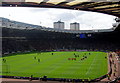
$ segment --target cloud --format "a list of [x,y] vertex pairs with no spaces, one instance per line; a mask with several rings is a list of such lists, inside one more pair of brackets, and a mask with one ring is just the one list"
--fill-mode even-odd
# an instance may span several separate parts
[[64,21],[69,21],[75,18],[75,16],[73,14],[69,13],[61,13],[63,14],[59,14],[56,18],[58,19],[58,18]]
[[50,10],[46,8],[30,8],[29,11],[33,13],[34,11],[34,13],[39,12],[44,12]]
[[113,27],[112,26],[111,27],[112,23],[116,22],[112,19],[116,18],[113,16],[104,14],[93,12],[87,12],[81,15],[78,15],[76,20],[82,25],[84,25],[84,24],[90,27],[94,27],[91,29],[105,29]]
[[108,15],[94,12],[90,12],[77,10],[58,9],[54,8],[33,8],[21,7],[23,8],[17,7],[0,7],[0,17],[2,17],[9,18],[9,19],[18,21],[32,24],[45,26],[48,27],[53,27],[53,22],[55,22],[61,19],[61,21],[64,21],[65,23],[65,28],[68,29],[69,29],[70,25],[70,23],[76,22],[80,23],[80,26],[81,30],[92,29],[107,29],[112,27],[112,23],[116,23],[115,22],[113,19],[116,17],[114,16]]

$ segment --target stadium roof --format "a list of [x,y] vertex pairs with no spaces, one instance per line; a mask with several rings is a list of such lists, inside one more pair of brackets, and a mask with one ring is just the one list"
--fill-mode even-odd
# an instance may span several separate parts
[[2,3],[1,5],[1,6],[10,7],[37,7],[52,8],[61,8],[68,9],[79,10],[90,11],[103,13],[113,15],[119,17],[120,17],[120,1],[118,0],[2,0],[2,2],[1,1],[0,3]]

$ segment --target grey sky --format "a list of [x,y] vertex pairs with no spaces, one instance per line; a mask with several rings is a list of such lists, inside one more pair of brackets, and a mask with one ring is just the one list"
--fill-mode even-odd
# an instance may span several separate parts
[[70,25],[70,23],[76,22],[80,23],[80,28],[81,30],[96,29],[105,29],[112,28],[112,24],[116,22],[114,20],[115,16],[108,15],[94,12],[90,12],[74,10],[61,9],[47,8],[27,8],[21,7],[23,8],[17,7],[0,7],[0,17],[2,17],[9,18],[9,19],[18,21],[32,24],[45,26],[46,27],[51,27],[52,29],[53,25],[53,22],[55,22],[59,20],[63,21],[64,23],[65,21],[65,29],[69,29]]

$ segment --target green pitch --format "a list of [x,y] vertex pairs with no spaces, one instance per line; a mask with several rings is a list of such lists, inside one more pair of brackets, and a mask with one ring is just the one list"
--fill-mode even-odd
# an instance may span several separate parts
[[[29,53],[19,54],[15,54],[11,56],[8,56],[0,58],[0,61],[2,61],[2,73],[0,72],[1,75],[19,76],[24,76],[31,77],[29,76],[33,75],[33,77],[43,77],[45,75],[49,78],[63,78],[80,79],[93,79],[101,76],[107,74],[108,67],[107,58],[104,57],[107,57],[107,53],[103,52],[41,52],[43,53],[36,52],[38,53]],[[76,58],[76,60],[68,60],[68,58],[73,59],[71,58]],[[4,58],[7,61],[3,61]],[[77,55],[77,57],[74,56]],[[86,57],[88,58],[83,58]],[[53,55],[51,54],[53,53]],[[88,54],[90,53],[90,55]],[[81,60],[82,59],[84,60]]]

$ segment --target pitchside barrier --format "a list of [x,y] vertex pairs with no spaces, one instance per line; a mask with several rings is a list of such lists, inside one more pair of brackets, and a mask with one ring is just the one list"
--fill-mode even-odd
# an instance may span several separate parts
[[90,80],[91,79],[72,79],[58,78],[47,78],[47,76],[45,77],[44,75],[42,78],[38,77],[28,77],[14,76],[5,76],[7,75],[0,76],[0,77],[5,78],[19,79],[33,80],[37,80],[48,81],[46,80],[50,81],[54,81],[67,82],[97,82],[107,77],[107,73],[106,75],[104,75],[98,78]]
[[[96,79],[92,80],[84,79],[70,79],[56,78],[43,78],[45,77],[41,78],[35,77],[29,78],[31,77],[26,77],[12,76],[0,76],[0,78],[9,78],[18,79],[22,79],[26,80],[24,79],[32,81],[33,79],[34,80],[49,81],[53,81],[66,82],[70,82],[75,83],[73,82],[77,83],[75,82],[84,83],[120,83],[120,77],[117,77],[117,78],[113,80],[108,82],[106,81],[100,81]],[[12,83],[12,81],[10,82]],[[103,77],[104,77],[104,76],[103,75]],[[8,82],[9,82],[9,81],[8,80]],[[18,80],[18,82],[19,82],[19,81]],[[23,80],[23,82],[24,82],[24,81]],[[34,82],[36,81],[33,81]],[[5,81],[5,83],[6,83],[6,82]],[[16,81],[16,83],[17,83],[17,82]],[[25,83],[26,83],[26,82],[25,81]],[[32,83],[32,82],[31,81],[31,83]]]
[[29,77],[25,77],[15,76],[1,76],[2,78],[6,78],[19,79],[24,79],[32,81],[32,80],[36,80],[49,81],[54,81],[67,82],[96,82],[100,80],[94,79],[95,80],[82,79],[71,79],[57,78],[44,78],[44,75],[42,78],[36,77],[31,77],[33,78]]

